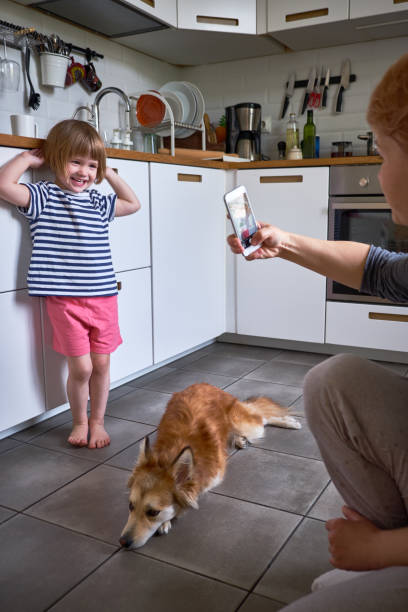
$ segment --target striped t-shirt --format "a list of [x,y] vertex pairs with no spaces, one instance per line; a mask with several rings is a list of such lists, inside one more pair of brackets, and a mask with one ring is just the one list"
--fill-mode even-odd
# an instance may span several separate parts
[[27,208],[19,208],[20,212],[29,219],[33,247],[27,280],[30,296],[68,296],[75,297],[109,296],[117,294],[117,286],[110,252],[108,223],[114,219],[116,198],[116,193],[105,196],[93,188],[78,194],[68,191],[64,191],[54,183],[46,181],[33,184],[26,184],[31,194],[30,203]]

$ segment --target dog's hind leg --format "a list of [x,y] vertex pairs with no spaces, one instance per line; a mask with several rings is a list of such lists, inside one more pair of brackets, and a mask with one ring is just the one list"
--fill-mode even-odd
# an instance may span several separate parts
[[259,397],[255,398],[250,398],[246,400],[243,403],[249,410],[261,416],[263,424],[273,425],[274,426],[293,429],[299,429],[302,427],[300,421],[288,414],[288,409],[277,404],[268,398],[264,397]]
[[230,408],[229,417],[235,446],[238,448],[244,448],[253,440],[262,438],[264,434],[264,424],[262,416],[256,412],[250,409],[243,403],[236,400]]

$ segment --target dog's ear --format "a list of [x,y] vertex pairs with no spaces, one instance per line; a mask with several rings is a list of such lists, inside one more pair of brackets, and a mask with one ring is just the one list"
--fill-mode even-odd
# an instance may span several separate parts
[[172,473],[176,483],[179,487],[183,485],[192,478],[194,467],[194,460],[192,451],[190,447],[185,447],[180,453],[173,463],[172,466]]
[[140,447],[138,459],[136,465],[139,465],[149,459],[151,455],[150,443],[149,438],[147,435],[142,441]]

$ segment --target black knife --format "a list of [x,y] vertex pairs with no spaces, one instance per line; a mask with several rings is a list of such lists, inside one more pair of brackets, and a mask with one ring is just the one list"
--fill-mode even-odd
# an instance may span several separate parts
[[293,96],[295,80],[295,75],[296,74],[292,73],[287,84],[285,93],[285,97],[282,110],[281,117],[279,118],[283,119],[287,111],[289,104],[290,98]]
[[327,101],[328,89],[330,82],[330,69],[328,68],[326,72],[326,73],[323,90],[322,94],[322,98],[321,107],[326,109],[327,105]]
[[342,67],[340,85],[337,96],[336,107],[336,112],[338,113],[342,112],[343,96],[344,91],[349,87],[351,67],[350,60],[345,60]]
[[309,98],[310,93],[312,92],[314,87],[316,76],[316,71],[314,67],[310,72],[309,78],[305,94],[304,96],[301,114],[304,114],[308,104]]

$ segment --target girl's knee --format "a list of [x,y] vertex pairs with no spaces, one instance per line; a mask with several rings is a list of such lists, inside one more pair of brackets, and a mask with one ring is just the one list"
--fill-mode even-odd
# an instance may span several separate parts
[[92,354],[92,358],[93,374],[96,375],[104,375],[109,372],[110,366],[110,354],[98,354],[94,353],[96,354]]
[[83,383],[89,381],[93,371],[93,368],[91,360],[88,361],[83,360],[76,362],[69,362],[69,375],[71,379],[78,383]]

